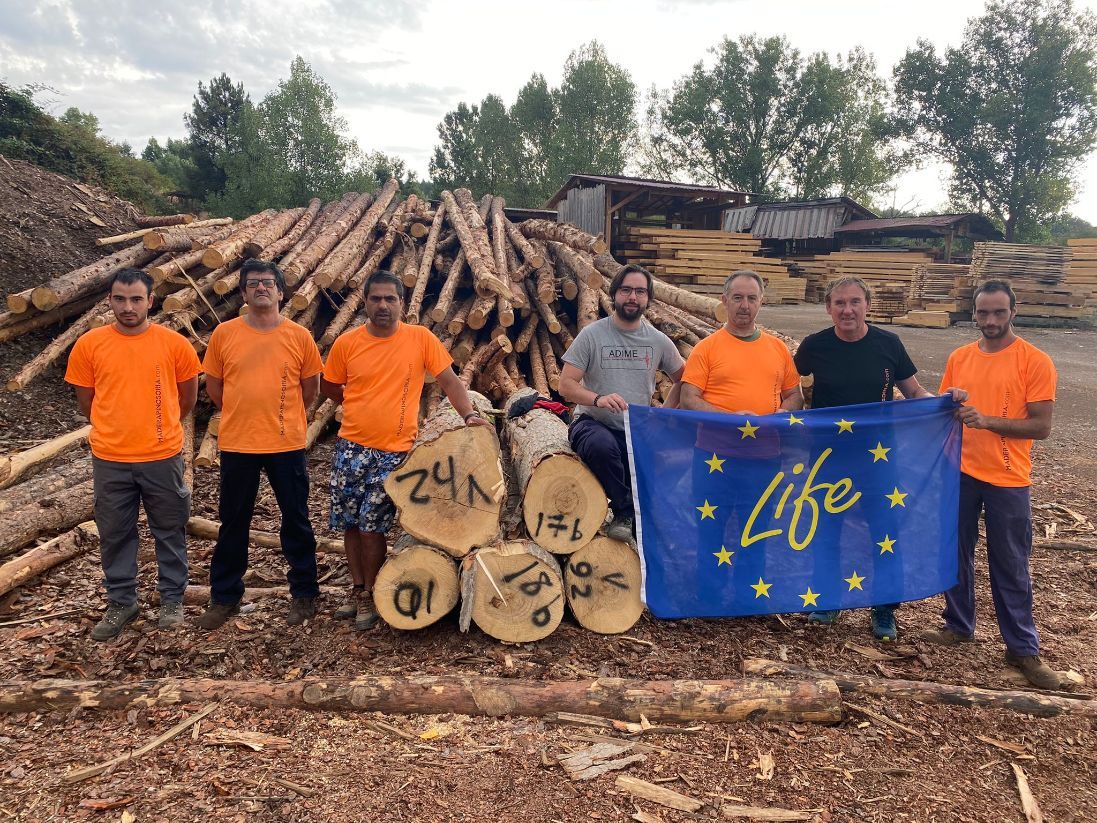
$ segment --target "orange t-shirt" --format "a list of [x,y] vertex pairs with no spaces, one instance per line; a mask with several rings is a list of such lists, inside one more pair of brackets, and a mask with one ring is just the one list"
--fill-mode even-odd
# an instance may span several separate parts
[[111,324],[88,332],[78,339],[69,356],[65,378],[69,384],[95,389],[91,410],[90,444],[93,455],[104,460],[129,463],[145,462],[169,458],[179,453],[183,442],[183,431],[180,421],[178,384],[196,377],[200,369],[198,357],[189,342],[177,332],[154,324],[139,335],[124,335]]
[[407,452],[417,436],[419,402],[427,371],[436,377],[452,364],[452,358],[435,336],[424,327],[400,323],[396,332],[390,337],[375,337],[366,325],[340,335],[332,346],[322,375],[330,383],[344,385],[343,418],[339,436],[363,446],[393,452]]
[[[969,394],[968,404],[984,414],[1010,419],[1027,418],[1027,403],[1055,400],[1057,375],[1053,362],[1047,354],[1020,337],[1003,350],[995,353],[982,352],[977,341],[955,350],[949,357],[942,379],[940,392],[949,387],[965,388]],[[963,432],[961,471],[981,481],[1004,487],[1030,486],[1032,440],[1005,437],[992,431],[965,428]]]
[[271,331],[259,331],[250,326],[242,316],[217,326],[210,338],[202,366],[206,374],[223,381],[224,387],[218,445],[221,451],[263,454],[305,449],[307,424],[300,381],[318,375],[323,367],[319,351],[309,331],[296,323],[285,319]]
[[748,411],[756,415],[774,414],[780,407],[782,393],[799,385],[799,376],[789,350],[781,340],[763,331],[757,339],[749,342],[743,341],[722,328],[699,342],[686,362],[682,380],[700,388],[703,400],[728,412]]

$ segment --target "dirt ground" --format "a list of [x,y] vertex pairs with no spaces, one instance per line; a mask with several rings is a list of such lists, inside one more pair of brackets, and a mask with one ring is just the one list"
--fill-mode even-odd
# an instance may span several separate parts
[[[86,781],[67,783],[66,771],[111,759],[151,740],[201,707],[137,708],[127,711],[40,712],[0,717],[0,818],[29,821],[118,820],[366,820],[525,821],[630,820],[717,819],[721,803],[808,810],[820,821],[1025,821],[1011,764],[1021,765],[1048,821],[1097,820],[1097,730],[1091,717],[1038,718],[1000,710],[935,706],[857,695],[847,699],[845,720],[833,726],[759,721],[734,725],[684,725],[675,733],[617,734],[640,745],[646,760],[587,782],[571,782],[555,759],[590,744],[590,730],[550,725],[539,719],[356,715],[218,707],[197,726],[140,758]],[[898,644],[873,642],[866,612],[849,613],[832,629],[811,628],[802,616],[729,620],[640,621],[625,637],[596,636],[570,620],[540,643],[504,647],[475,629],[461,635],[454,615],[418,634],[382,628],[359,634],[324,613],[305,627],[286,627],[284,601],[264,600],[212,635],[192,627],[200,608],[188,606],[186,626],[172,633],[156,630],[154,563],[142,566],[143,616],[114,643],[96,644],[88,636],[103,607],[96,554],[67,564],[0,600],[0,681],[54,677],[121,681],[165,677],[290,680],[301,677],[456,673],[539,680],[569,680],[599,677],[735,679],[744,658],[777,659],[808,668],[997,688],[1023,687],[1004,664],[985,573],[985,557],[980,555],[978,643],[958,649],[939,649],[916,640],[917,631],[937,625],[940,597],[902,607]],[[1025,331],[1024,335],[1051,353],[1059,366],[1061,390],[1053,438],[1037,447],[1034,494],[1038,534],[1097,545],[1069,512],[1095,520],[1093,404],[1097,378],[1088,361],[1097,350],[1097,332]],[[1097,553],[1038,547],[1033,558],[1037,618],[1048,662],[1084,677],[1083,695],[1097,685]],[[56,370],[24,396],[6,396],[0,404],[0,448],[13,449],[73,427],[76,407]],[[897,329],[933,389],[950,349],[974,337],[970,327],[944,330]],[[707,803],[692,815],[633,798],[613,785],[621,772],[652,781]],[[827,324],[822,306],[766,308],[762,320],[798,338]],[[329,436],[311,454],[313,524],[328,535],[325,483],[332,442]],[[254,550],[248,585],[269,586],[284,583],[284,564],[274,551]],[[216,470],[198,470],[194,513],[216,517]],[[195,539],[191,544],[192,584],[206,584],[212,544]],[[260,751],[216,742],[219,733],[255,731],[273,737]],[[0,350],[0,368],[10,374],[46,336]],[[328,554],[319,560],[326,586],[348,583],[343,557]],[[255,526],[277,530],[277,508],[265,483]],[[306,787],[308,797],[279,784],[275,777]],[[772,776],[763,772],[767,754],[774,762]]]

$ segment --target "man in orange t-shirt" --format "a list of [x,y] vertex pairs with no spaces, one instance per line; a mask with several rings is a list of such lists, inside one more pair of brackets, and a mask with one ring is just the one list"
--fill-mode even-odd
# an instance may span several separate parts
[[343,406],[343,419],[332,463],[330,528],[342,531],[353,584],[350,600],[335,613],[338,618],[355,618],[356,629],[370,629],[379,619],[373,603],[372,588],[386,552],[385,534],[394,521],[395,508],[382,487],[387,475],[402,462],[417,436],[419,403],[426,372],[430,372],[467,425],[491,425],[475,412],[465,388],[451,367],[452,360],[448,352],[427,328],[402,323],[404,285],[392,272],[378,271],[365,283],[365,310],[369,323],[340,335],[332,346],[322,376],[321,393]]
[[980,512],[985,516],[986,542],[992,596],[1001,635],[1006,644],[1006,662],[1019,668],[1030,682],[1043,689],[1059,689],[1060,676],[1040,659],[1039,636],[1034,622],[1032,586],[1029,569],[1032,541],[1030,483],[1032,442],[1051,436],[1057,376],[1051,357],[1015,334],[1011,323],[1016,313],[1016,298],[1008,283],[990,280],[975,289],[974,318],[983,338],[954,351],[948,359],[941,386],[958,386],[968,390],[968,403],[956,411],[965,428],[962,447],[959,513],[959,583],[945,594],[944,628],[924,634],[924,640],[949,645],[974,640],[975,625],[974,555],[979,533]]
[[95,498],[94,516],[100,537],[100,553],[109,604],[104,616],[91,632],[95,641],[114,638],[138,614],[137,593],[138,515],[143,502],[156,549],[160,603],[159,626],[167,630],[183,620],[182,602],[188,579],[185,526],[190,514],[191,491],[183,482],[183,420],[196,403],[199,361],[189,342],[176,332],[148,322],[153,302],[153,279],[139,269],[123,269],[114,275],[109,285],[110,303],[116,322],[81,335],[71,351],[64,380],[74,386],[79,406],[92,425],[90,440]]
[[317,398],[322,367],[319,351],[309,331],[278,313],[286,286],[281,270],[273,263],[249,258],[240,269],[239,286],[249,313],[218,325],[211,336],[204,359],[207,393],[221,412],[218,440],[220,455],[219,532],[210,567],[210,605],[198,621],[199,627],[213,631],[238,611],[245,587],[243,580],[248,561],[249,531],[262,472],[267,476],[281,512],[280,544],[289,567],[288,577],[291,601],[286,622],[296,626],[314,617],[318,588],[314,532],[310,523],[308,506],[309,482],[306,458],[306,409]]

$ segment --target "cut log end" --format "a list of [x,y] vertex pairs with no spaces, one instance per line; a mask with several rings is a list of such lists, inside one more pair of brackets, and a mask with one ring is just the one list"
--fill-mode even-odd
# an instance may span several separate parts
[[564,586],[570,608],[578,623],[589,630],[604,634],[614,634],[627,631],[639,620],[644,608],[641,598],[641,569],[639,557],[635,549],[626,543],[598,535],[584,547],[570,555],[564,568]]
[[506,642],[532,642],[548,636],[560,625],[564,609],[564,596],[559,565],[547,552],[528,541],[513,541],[502,546],[482,549],[464,562],[471,564],[469,574],[474,575],[473,598],[471,610],[472,620],[488,635]]
[[203,253],[201,259],[202,265],[210,269],[217,269],[225,266],[228,262],[220,251],[213,247],[209,247]]
[[574,454],[558,453],[541,460],[533,470],[525,490],[523,501],[523,516],[529,534],[541,546],[556,554],[569,554],[585,546],[595,535],[604,522],[608,509],[607,497],[600,484],[593,474]]
[[453,609],[459,598],[459,580],[455,561],[438,549],[423,545],[412,545],[389,557],[378,573],[373,591],[374,603],[382,619],[395,629],[406,630],[422,629],[438,621]]
[[47,311],[52,309],[60,304],[59,298],[53,289],[45,286],[40,286],[33,289],[31,296],[31,301],[35,307],[42,311]]

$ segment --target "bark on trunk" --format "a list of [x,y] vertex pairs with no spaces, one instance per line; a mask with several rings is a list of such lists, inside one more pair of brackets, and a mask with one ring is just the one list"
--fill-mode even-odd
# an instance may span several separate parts
[[94,522],[88,521],[65,533],[0,566],[0,597],[46,571],[84,553],[97,543],[98,535]]
[[24,481],[0,492],[0,515],[34,504],[43,499],[52,497],[69,488],[85,481],[91,476],[92,466],[90,457],[86,456],[62,464],[49,472]]
[[[297,256],[283,268],[287,286],[294,286],[315,269],[321,262],[341,241],[364,214],[372,201],[372,194],[362,194],[336,219],[319,231],[313,241],[307,248],[303,248]],[[383,206],[376,214],[384,212]]]
[[20,391],[70,348],[80,336],[92,327],[93,320],[99,317],[103,311],[101,306],[97,304],[72,323],[64,332],[59,335],[38,355],[24,365],[22,369],[7,382],[7,390],[11,392]]
[[564,610],[563,582],[559,564],[546,550],[529,540],[520,540],[480,549],[462,563],[462,608],[463,628],[467,630],[468,618],[488,635],[504,642],[532,642],[548,636],[560,625]]
[[[104,287],[112,275],[125,268],[142,266],[156,257],[156,253],[146,249],[139,243],[54,279],[31,290],[30,301],[39,310],[48,311],[75,299],[83,297]],[[9,295],[8,304],[11,310],[18,313],[26,312],[30,306],[23,301],[24,291],[14,295]]]
[[96,307],[101,311],[106,311],[108,307],[102,294],[95,294],[76,301],[72,301],[47,312],[25,312],[21,314],[5,313],[11,318],[24,318],[0,326],[0,343],[6,342],[32,331],[65,321],[72,317],[86,312]]
[[608,251],[605,242],[602,238],[591,235],[569,224],[561,224],[548,220],[534,219],[525,221],[518,225],[520,232],[527,238],[533,237],[546,241],[555,241],[563,243],[576,250],[597,254]]
[[373,241],[374,233],[379,223],[398,191],[398,182],[393,177],[383,186],[376,199],[357,223],[317,267],[312,277],[320,287],[328,288],[340,280],[345,283]]
[[148,229],[167,226],[175,226],[195,222],[196,218],[194,214],[178,214],[176,215],[167,215],[151,216],[143,215],[136,218],[135,224],[142,228]]
[[44,533],[69,529],[91,518],[93,511],[93,482],[89,479],[77,485],[59,492],[55,495],[6,513],[0,520],[0,557],[32,542]]
[[216,269],[227,266],[234,262],[242,260],[244,256],[246,244],[275,218],[278,213],[275,209],[267,209],[259,214],[254,222],[249,225],[241,224],[231,236],[210,246],[204,250],[201,260],[202,264],[210,269]]
[[315,222],[320,214],[322,204],[320,198],[313,198],[303,212],[297,221],[287,233],[279,239],[271,242],[253,253],[250,247],[245,250],[254,257],[267,261],[273,261],[294,247]]

